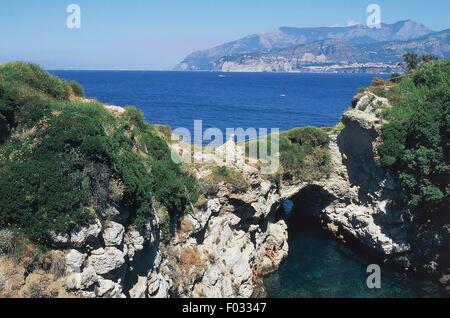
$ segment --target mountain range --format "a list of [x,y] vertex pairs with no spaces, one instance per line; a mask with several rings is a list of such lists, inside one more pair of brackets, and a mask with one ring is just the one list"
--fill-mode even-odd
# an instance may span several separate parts
[[298,28],[286,27],[281,27],[269,33],[258,35],[251,35],[238,40],[223,44],[211,49],[194,52],[185,58],[182,62],[175,66],[175,70],[194,71],[237,71],[270,72],[365,72],[375,73],[399,71],[398,64],[405,53],[430,54],[440,58],[450,58],[450,29],[439,32],[435,32],[423,25],[410,20],[390,24],[383,24],[378,28],[371,28],[361,25],[342,27]]

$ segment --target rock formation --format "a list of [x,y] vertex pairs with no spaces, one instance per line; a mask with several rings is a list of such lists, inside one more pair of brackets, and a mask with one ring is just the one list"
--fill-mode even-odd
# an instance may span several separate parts
[[[390,107],[387,100],[368,92],[359,96],[356,106],[344,114],[342,122],[345,128],[333,136],[329,148],[332,167],[330,174],[312,182],[277,182],[261,174],[258,169],[249,165],[240,166],[235,162],[236,167],[249,182],[248,190],[239,192],[223,184],[217,185],[217,192],[204,199],[205,203],[180,219],[175,235],[170,242],[161,243],[158,215],[151,203],[147,226],[140,230],[128,225],[128,214],[111,207],[105,209],[93,224],[68,234],[51,233],[55,248],[63,249],[65,254],[65,289],[79,297],[152,298],[181,297],[248,297],[265,295],[261,277],[277,270],[289,252],[287,223],[277,213],[287,199],[307,206],[310,213],[323,223],[324,228],[343,241],[353,241],[376,254],[383,260],[391,261],[407,269],[422,270],[442,276],[441,283],[448,286],[450,271],[444,266],[436,250],[448,249],[450,226],[419,232],[424,241],[419,244],[409,236],[412,220],[403,192],[395,180],[377,162],[377,147],[380,143],[381,109]],[[201,179],[211,173],[210,165],[196,165],[195,172]],[[426,250],[425,257],[419,254]],[[5,285],[4,276],[0,283]]]
[[[121,298],[128,297],[141,298],[151,296],[167,297],[167,288],[164,288],[164,282],[160,284],[161,277],[157,275],[155,280],[154,275],[157,270],[159,254],[154,257],[152,251],[159,248],[159,226],[157,217],[152,207],[148,207],[153,210],[148,214],[152,216],[148,221],[146,228],[139,231],[127,225],[126,213],[120,213],[116,216],[115,221],[97,220],[94,225],[79,230],[68,235],[53,235],[53,242],[55,246],[63,247],[69,249],[66,255],[66,289],[82,297],[104,297]],[[139,276],[141,267],[145,268],[143,276]]]

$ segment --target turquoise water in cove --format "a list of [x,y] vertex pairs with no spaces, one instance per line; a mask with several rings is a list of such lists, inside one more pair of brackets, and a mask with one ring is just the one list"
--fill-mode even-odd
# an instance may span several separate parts
[[[281,266],[279,270],[265,279],[265,284],[269,297],[280,298],[400,298],[445,297],[440,293],[438,285],[434,282],[416,278],[404,273],[399,273],[388,267],[381,265],[381,289],[368,289],[366,281],[370,274],[366,274],[367,268],[370,264],[378,264],[376,260],[362,254],[349,246],[337,241],[312,221],[300,217],[290,221],[290,237],[289,241],[290,251],[288,258]],[[292,213],[301,213],[301,211],[295,211]]]

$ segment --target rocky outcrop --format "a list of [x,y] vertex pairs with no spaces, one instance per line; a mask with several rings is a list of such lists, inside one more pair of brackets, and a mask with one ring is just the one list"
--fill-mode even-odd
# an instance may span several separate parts
[[78,251],[73,249],[68,252],[66,256],[66,268],[67,272],[72,273],[80,273],[87,255],[85,255]]
[[[358,96],[354,107],[347,111],[343,116],[342,122],[345,127],[338,135],[332,137],[330,152],[332,167],[330,175],[312,185],[313,195],[307,198],[312,200],[313,212],[323,223],[325,228],[344,241],[351,241],[358,244],[377,255],[381,260],[395,264],[406,270],[423,272],[440,277],[443,284],[448,284],[447,278],[450,271],[448,267],[450,256],[450,228],[448,224],[437,227],[431,221],[424,225],[417,225],[409,208],[406,195],[396,179],[379,164],[377,149],[381,142],[380,133],[383,123],[382,110],[389,107],[389,101],[368,91]],[[296,198],[303,196],[301,191]]]
[[[290,200],[308,207],[308,211],[323,223],[324,228],[344,242],[351,241],[372,252],[382,260],[394,263],[408,270],[420,268],[432,271],[439,267],[436,261],[426,262],[417,260],[416,240],[411,239],[412,216],[408,208],[406,197],[397,181],[379,164],[377,150],[380,143],[380,131],[383,124],[382,110],[390,106],[389,101],[368,91],[359,95],[354,106],[345,113],[342,120],[344,127],[338,134],[331,136],[329,150],[331,165],[330,173],[319,180],[306,183],[296,182],[278,184],[263,178],[257,170],[249,166],[235,166],[249,181],[252,187],[245,193],[234,193],[224,185],[220,185],[217,194],[208,200],[204,208],[186,215],[180,222],[180,229],[163,254],[162,274],[170,286],[171,294],[181,297],[248,297],[261,294],[261,277],[277,270],[289,251],[286,221],[278,218],[276,212],[285,200]],[[423,241],[433,241],[434,246],[444,247],[448,238],[448,227],[431,232],[437,235]],[[202,177],[208,174],[208,167],[199,167],[196,173]],[[448,285],[448,274],[440,280]]]
[[325,180],[321,182],[324,190],[334,197],[335,201],[323,210],[321,216],[328,224],[329,228],[336,229],[353,238],[367,247],[383,255],[390,255],[407,252],[410,248],[406,236],[407,229],[405,222],[409,217],[409,212],[404,203],[404,196],[400,187],[394,179],[382,168],[377,159],[377,147],[380,142],[379,138],[382,121],[379,116],[382,109],[390,106],[388,101],[369,92],[362,96],[356,106],[344,114],[342,122],[346,127],[331,141],[330,150],[333,166],[331,175]]
[[58,247],[73,247],[80,248],[90,243],[96,243],[97,239],[102,230],[102,226],[100,220],[97,219],[93,224],[83,227],[80,229],[72,231],[70,234],[61,234],[51,233],[50,238],[53,244]]
[[[102,216],[90,225],[66,234],[51,233],[52,242],[56,247],[66,249],[66,289],[80,297],[147,298],[186,297],[205,297],[212,298],[265,296],[261,277],[276,271],[289,252],[287,222],[277,213],[287,199],[308,207],[308,211],[323,223],[324,228],[343,241],[353,241],[374,252],[383,260],[392,261],[406,269],[422,268],[429,272],[441,273],[441,283],[448,288],[450,271],[442,270],[442,260],[429,251],[427,260],[417,254],[426,251],[447,249],[450,238],[450,226],[422,232],[419,238],[425,243],[419,246],[409,235],[412,218],[402,190],[395,179],[380,166],[377,159],[377,148],[380,143],[380,130],[383,123],[381,115],[383,109],[390,107],[388,100],[367,92],[359,95],[354,106],[344,114],[342,121],[345,128],[331,138],[329,149],[331,164],[330,173],[319,180],[308,182],[276,182],[261,174],[258,169],[237,160],[226,163],[239,170],[250,186],[246,191],[240,192],[224,184],[217,184],[216,193],[206,198],[202,207],[193,207],[192,211],[181,217],[175,234],[171,241],[164,244],[160,242],[159,221],[152,206],[146,228],[139,229],[129,226],[127,212],[109,206],[98,214]],[[196,165],[195,172],[200,180],[211,173],[211,166]]]
[[123,225],[115,222],[108,222],[106,225],[103,235],[104,243],[105,241],[105,246],[109,247],[114,246],[120,246],[122,243],[125,231],[125,229]]
[[[250,297],[260,291],[261,277],[276,270],[288,254],[288,233],[285,221],[276,217],[276,212],[283,201],[299,191],[304,185],[287,186],[280,192],[275,184],[264,179],[256,169],[247,166],[242,172],[250,181],[251,187],[246,193],[233,193],[227,186],[220,184],[218,194],[208,200],[204,208],[186,215],[180,222],[180,229],[166,251],[162,267],[162,273],[171,286],[171,293],[180,297],[207,297],[211,298],[228,297]],[[208,174],[200,167],[196,174],[201,175]]]
[[[144,229],[138,230],[132,226],[128,225],[128,216],[126,211],[114,213],[114,221],[104,221],[97,219],[94,224],[73,232],[69,235],[52,235],[53,241],[55,245],[72,248],[66,252],[65,262],[66,266],[66,288],[77,296],[84,297],[103,297],[122,298],[126,297],[141,298],[150,297],[157,293],[162,297],[168,297],[168,288],[155,286],[162,278],[154,279],[154,273],[159,269],[161,255],[153,256],[152,251],[159,249],[159,226],[155,211],[151,208],[147,225]],[[141,257],[143,253],[147,257]]]

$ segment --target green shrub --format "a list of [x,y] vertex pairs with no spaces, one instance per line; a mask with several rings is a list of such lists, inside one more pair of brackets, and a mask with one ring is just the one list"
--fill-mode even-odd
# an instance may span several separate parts
[[398,73],[395,73],[391,74],[391,76],[390,81],[394,83],[399,83],[401,79],[401,75]]
[[328,149],[329,139],[328,135],[325,130],[313,127],[306,127],[292,130],[280,136],[280,146],[281,162],[284,172],[284,179],[295,179],[305,181],[313,180],[321,177],[330,171],[330,162]]
[[450,136],[449,120],[450,112],[450,61],[432,61],[413,74],[411,78],[404,78],[392,94],[398,95],[391,110],[386,114],[390,122],[382,128],[382,145],[378,148],[382,163],[392,171],[400,180],[410,197],[411,206],[419,217],[425,219],[431,214],[436,213],[441,216],[448,213],[449,200],[450,158],[449,144]]
[[303,147],[309,148],[322,147],[328,145],[329,141],[329,138],[326,132],[322,129],[314,127],[307,127],[303,128],[299,128],[291,130],[287,134],[288,139],[293,143],[299,145]]
[[0,148],[0,227],[14,226],[21,229],[35,241],[46,242],[50,232],[64,233],[92,222],[97,213],[112,203],[130,211],[131,223],[139,228],[145,226],[151,211],[150,206],[153,197],[161,203],[174,218],[183,213],[198,200],[198,186],[195,178],[185,172],[171,160],[169,146],[153,127],[146,123],[141,112],[131,106],[120,116],[115,116],[98,103],[90,103],[67,99],[77,87],[48,74],[33,65],[21,63],[0,66],[0,140],[3,144]]
[[201,179],[199,185],[200,192],[204,195],[208,197],[216,195],[219,192],[220,188],[220,183],[210,182],[210,179]]
[[372,87],[384,86],[385,84],[385,80],[382,78],[377,77],[375,78],[374,78],[371,84]]
[[172,130],[170,126],[164,125],[155,125],[154,127],[157,132],[167,141],[171,141],[172,137]]
[[367,90],[367,88],[366,87],[362,87],[358,89],[358,94],[364,94]]
[[69,83],[71,90],[72,94],[77,97],[83,97],[84,95],[84,90],[83,88],[78,82],[74,81],[69,81]]
[[10,63],[0,66],[0,75],[2,79],[8,82],[18,82],[26,85],[40,92],[57,99],[66,99],[70,96],[71,88],[69,84],[63,80],[49,74],[41,69],[37,65],[26,63],[16,62],[14,63]]
[[166,208],[160,204],[161,203],[155,201],[154,203],[154,207],[158,216],[160,224],[161,238],[164,243],[168,243],[170,241],[171,235],[171,224],[172,224],[170,215]]

